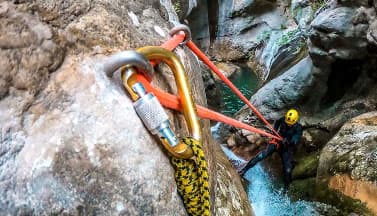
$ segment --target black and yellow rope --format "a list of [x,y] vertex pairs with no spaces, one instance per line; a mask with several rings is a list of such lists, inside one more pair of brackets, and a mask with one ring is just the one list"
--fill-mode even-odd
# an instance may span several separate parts
[[191,147],[193,151],[195,156],[195,160],[189,159],[180,159],[175,157],[171,157],[171,162],[175,169],[175,177],[177,184],[178,190],[183,199],[186,209],[189,215],[196,216],[210,216],[210,205],[209,180],[207,168],[207,164],[205,159],[205,155],[201,144],[196,140],[192,138],[184,138],[182,141]]
[[[159,47],[149,46],[140,48],[135,52],[127,52],[114,56],[106,68],[112,72],[121,65],[126,65],[122,70],[122,81],[132,100],[135,101],[135,109],[145,125],[153,133],[158,130],[158,135],[162,143],[171,156],[171,162],[175,169],[175,177],[178,190],[183,199],[188,214],[194,216],[210,216],[210,201],[207,165],[201,143],[197,140],[201,140],[201,129],[190,87],[184,67],[178,56],[169,50]],[[181,142],[175,143],[176,135],[172,136],[173,132],[170,127],[170,123],[166,124],[168,117],[164,112],[161,104],[153,94],[147,92],[144,85],[149,86],[148,82],[143,84],[138,81],[138,69],[148,75],[146,71],[153,72],[152,67],[149,63],[149,60],[161,61],[168,65],[173,73],[175,78],[179,97],[178,107],[183,112],[189,133],[193,138],[184,138]],[[172,139],[166,139],[165,135],[169,135]],[[162,101],[170,103],[171,99]],[[150,116],[155,114],[156,118]],[[156,112],[151,113],[152,110]]]

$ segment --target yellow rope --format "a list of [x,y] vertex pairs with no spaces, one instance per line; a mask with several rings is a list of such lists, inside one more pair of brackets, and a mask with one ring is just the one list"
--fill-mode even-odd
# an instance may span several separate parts
[[196,160],[186,159],[182,159],[171,157],[171,162],[175,169],[175,177],[179,193],[182,197],[187,211],[189,215],[196,216],[210,216],[210,200],[207,164],[205,159],[205,155],[202,148],[201,144],[197,140],[188,137],[183,139],[183,142],[190,146],[194,153]]

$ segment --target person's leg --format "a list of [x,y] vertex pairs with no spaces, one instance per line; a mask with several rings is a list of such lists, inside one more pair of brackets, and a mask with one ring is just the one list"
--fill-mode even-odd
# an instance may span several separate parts
[[240,175],[243,176],[246,172],[260,161],[272,154],[276,149],[276,145],[272,144],[268,144],[266,148],[262,151],[257,154],[254,158],[252,158],[240,172]]
[[292,176],[293,162],[292,164],[293,157],[293,153],[290,151],[282,151],[284,152],[280,152],[281,159],[282,159],[283,166],[284,180],[284,189],[287,191],[292,180]]

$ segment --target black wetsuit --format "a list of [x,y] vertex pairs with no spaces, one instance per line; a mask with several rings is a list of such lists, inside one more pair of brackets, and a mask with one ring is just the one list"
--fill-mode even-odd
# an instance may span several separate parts
[[302,126],[298,123],[293,124],[295,125],[290,126],[285,123],[284,117],[275,122],[274,129],[283,137],[283,141],[279,143],[279,146],[274,144],[269,143],[265,149],[257,154],[255,157],[250,160],[247,164],[240,172],[242,176],[251,168],[260,161],[269,156],[274,152],[278,151],[282,161],[284,174],[284,183],[286,188],[288,187],[291,181],[291,178],[293,166],[292,162],[293,160],[293,154],[294,150],[299,143],[302,136]]

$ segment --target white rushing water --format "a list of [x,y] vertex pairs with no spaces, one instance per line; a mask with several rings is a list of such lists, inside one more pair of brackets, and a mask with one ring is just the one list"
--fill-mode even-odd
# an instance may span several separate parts
[[[276,185],[271,178],[261,165],[258,164],[252,168],[245,174],[245,178],[250,182],[247,189],[248,198],[252,204],[253,209],[256,216],[309,216],[318,215],[309,202],[301,201],[294,202],[290,200],[290,198],[281,191],[283,190]],[[248,99],[256,90],[258,85],[258,81],[255,75],[244,69],[243,72],[233,77],[232,81]],[[243,102],[236,97],[229,88],[224,86],[220,89],[223,98],[221,110],[222,113],[231,116],[243,106]],[[225,154],[235,167],[239,169],[243,167],[246,163],[243,159],[239,157],[226,147],[222,147]],[[222,124],[218,123],[211,128],[212,135],[218,141],[220,137],[218,132],[221,125]]]
[[[245,174],[245,178],[250,182],[247,189],[248,198],[252,204],[253,209],[256,216],[295,216],[293,215],[302,216],[314,216],[319,215],[314,209],[309,202],[303,201],[291,201],[289,197],[282,192],[282,188],[277,188],[273,183],[271,178],[261,165],[258,164],[252,168]],[[222,147],[223,151],[231,162],[237,167],[243,166],[246,162],[233,153],[232,151],[225,147]]]

